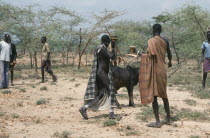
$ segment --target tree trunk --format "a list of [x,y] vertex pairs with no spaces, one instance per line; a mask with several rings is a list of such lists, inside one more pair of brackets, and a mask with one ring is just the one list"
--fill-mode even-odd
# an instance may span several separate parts
[[86,67],[88,63],[88,56],[86,52]]
[[172,32],[172,39],[171,37],[172,41],[172,44],[174,51],[176,55],[178,65],[179,63],[180,65],[180,59],[178,53],[177,53],[174,41],[174,37]]
[[66,57],[66,63],[68,66],[69,60],[68,62],[69,58],[69,50],[67,50]]
[[66,65],[65,64],[65,52],[63,47],[62,55],[62,59],[63,61],[62,66]]
[[38,79],[38,72],[37,59],[37,52],[35,50],[34,55],[35,67],[35,78]]
[[32,52],[29,52],[30,56],[30,60],[31,70],[33,67],[33,59]]
[[81,60],[82,56],[81,49],[81,38],[82,40],[81,33],[81,27],[80,30],[80,42],[78,47],[79,53],[79,58],[78,69],[80,69],[81,65]]

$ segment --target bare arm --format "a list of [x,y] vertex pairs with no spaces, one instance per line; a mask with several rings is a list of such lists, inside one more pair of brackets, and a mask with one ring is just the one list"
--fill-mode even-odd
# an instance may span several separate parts
[[14,50],[14,61],[16,61],[17,55],[16,46],[17,45],[13,44]]
[[169,42],[167,40],[167,53],[169,62],[171,62],[172,58],[172,55],[170,49]]
[[204,58],[205,49],[202,49],[202,58]]
[[205,54],[205,47],[204,42],[201,46],[202,50],[201,57],[201,61],[203,61]]
[[109,52],[106,48],[102,48],[100,52],[102,53],[100,54],[102,54],[107,58],[112,59],[112,60],[116,58],[115,55],[115,49],[113,48],[112,52]]

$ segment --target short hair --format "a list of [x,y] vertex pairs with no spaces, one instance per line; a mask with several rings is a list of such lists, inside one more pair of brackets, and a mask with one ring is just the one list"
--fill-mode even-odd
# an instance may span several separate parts
[[11,36],[9,34],[5,34],[4,37],[7,38]]
[[162,30],[162,28],[160,24],[154,24],[153,27],[153,32],[161,32]]
[[44,39],[46,42],[47,38],[44,36],[40,39]]
[[104,42],[110,41],[110,37],[108,35],[104,35],[101,37],[101,41]]

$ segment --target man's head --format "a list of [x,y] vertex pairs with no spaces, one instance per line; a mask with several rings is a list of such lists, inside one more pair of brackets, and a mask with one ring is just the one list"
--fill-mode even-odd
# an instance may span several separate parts
[[9,34],[5,34],[4,39],[5,42],[10,43],[11,43],[11,39]]
[[209,42],[210,40],[210,31],[207,32],[207,38]]
[[41,41],[43,44],[46,43],[47,39],[44,35],[41,39]]
[[162,30],[162,28],[160,24],[154,24],[153,27],[153,35],[158,34],[160,34]]
[[107,47],[108,47],[111,41],[109,36],[107,35],[103,35],[101,38],[101,43],[105,45]]

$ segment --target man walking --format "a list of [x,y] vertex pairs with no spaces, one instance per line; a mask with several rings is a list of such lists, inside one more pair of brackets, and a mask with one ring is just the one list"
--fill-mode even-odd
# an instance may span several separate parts
[[44,68],[45,70],[45,71],[49,73],[52,77],[53,81],[55,82],[57,81],[57,77],[54,75],[52,70],[51,69],[50,51],[50,47],[48,43],[47,42],[46,43],[47,39],[46,37],[42,37],[41,40],[41,41],[43,45],[42,52],[41,67],[42,79],[41,83],[42,83],[46,82],[44,80]]
[[92,72],[91,72],[87,88],[85,93],[84,100],[84,106],[79,109],[80,112],[84,119],[88,119],[87,112],[87,108],[91,108],[94,110],[102,110],[109,109],[110,111],[109,117],[110,119],[114,119],[115,118],[114,113],[114,108],[116,105],[115,89],[112,80],[112,75],[110,69],[110,59],[115,59],[115,45],[112,45],[112,52],[109,52],[107,48],[111,41],[109,36],[107,35],[103,35],[101,39],[101,45],[99,45],[96,49],[94,53],[94,60],[92,68]]
[[169,44],[168,40],[165,38],[160,36],[161,30],[162,32],[161,25],[156,23],[153,27],[153,38],[149,39],[148,44],[148,54],[142,54],[140,68],[139,83],[139,87],[141,98],[141,102],[144,104],[153,102],[152,103],[153,109],[155,116],[156,121],[155,123],[151,123],[146,126],[151,127],[155,127],[160,128],[163,124],[163,122],[160,122],[159,115],[159,108],[157,100],[157,97],[163,98],[162,99],[164,103],[164,107],[167,115],[165,123],[170,124],[170,111],[168,99],[167,94],[167,77],[165,65],[165,58],[166,52],[169,60],[168,67],[172,67],[171,59],[172,61],[172,56],[170,51]]

